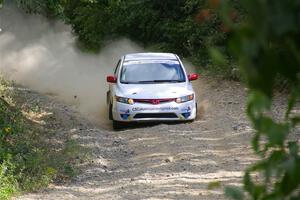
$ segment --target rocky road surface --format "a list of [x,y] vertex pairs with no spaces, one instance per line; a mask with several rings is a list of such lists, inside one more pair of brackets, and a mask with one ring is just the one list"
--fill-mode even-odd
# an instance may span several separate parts
[[[80,170],[77,176],[68,183],[60,184],[52,184],[44,190],[18,197],[23,200],[32,199],[136,199],[202,199],[209,200],[226,199],[223,194],[223,186],[228,185],[241,185],[241,179],[243,175],[243,170],[256,159],[250,148],[250,141],[253,131],[244,113],[245,95],[246,89],[237,82],[220,81],[207,79],[202,79],[194,85],[199,97],[199,119],[192,123],[166,124],[131,127],[121,131],[113,131],[106,125],[92,123],[68,106],[56,101],[53,97],[46,96],[30,91],[23,91],[19,94],[25,96],[27,100],[35,102],[53,115],[50,121],[45,121],[51,126],[56,126],[56,130],[62,130],[55,136],[58,141],[66,135],[71,137],[90,154],[89,158],[78,166]],[[208,190],[208,184],[217,181],[221,182],[221,188],[213,190]]]

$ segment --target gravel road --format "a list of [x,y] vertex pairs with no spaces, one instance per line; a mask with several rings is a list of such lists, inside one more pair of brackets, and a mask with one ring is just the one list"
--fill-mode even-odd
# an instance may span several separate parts
[[[245,95],[246,89],[237,82],[220,81],[203,78],[194,85],[199,97],[199,119],[192,123],[149,125],[150,126],[141,125],[116,132],[110,129],[106,122],[92,123],[69,106],[55,100],[55,97],[46,96],[30,91],[20,91],[20,95],[26,95],[27,101],[33,101],[53,115],[50,125],[61,131],[54,137],[63,137],[63,134],[67,134],[77,141],[80,145],[90,153],[89,159],[79,166],[80,171],[76,177],[66,184],[52,184],[44,190],[18,197],[17,199],[129,199],[226,199],[222,193],[224,185],[240,185],[244,169],[256,159],[252,153],[249,145],[253,130],[251,129],[244,112]],[[209,183],[219,181],[222,187],[215,190],[207,190]]]

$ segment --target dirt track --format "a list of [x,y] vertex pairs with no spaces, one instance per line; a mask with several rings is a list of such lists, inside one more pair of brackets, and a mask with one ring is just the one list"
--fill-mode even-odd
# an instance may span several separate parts
[[[201,91],[198,91],[200,107],[200,118],[193,123],[181,124],[165,124],[149,126],[142,126],[117,132],[112,131],[105,126],[94,125],[64,104],[56,102],[52,97],[43,96],[37,93],[22,91],[20,95],[26,95],[28,100],[36,101],[48,112],[52,113],[54,121],[48,122],[57,125],[61,131],[75,139],[80,145],[91,153],[90,159],[86,160],[80,167],[80,173],[69,183],[61,185],[52,185],[45,190],[19,197],[19,199],[215,199],[225,199],[222,193],[222,189],[208,190],[207,187],[210,182],[220,181],[222,185],[240,185],[243,169],[255,159],[251,152],[249,145],[252,131],[244,114],[244,103],[245,89],[238,83],[202,79],[196,85],[201,85]],[[62,133],[58,133],[56,137],[63,137]]]

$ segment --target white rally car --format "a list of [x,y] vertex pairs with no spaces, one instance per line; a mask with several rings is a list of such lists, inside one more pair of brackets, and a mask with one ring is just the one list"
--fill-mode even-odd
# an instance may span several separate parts
[[198,74],[191,74],[187,75],[184,67],[181,61],[177,55],[169,53],[138,53],[134,54],[127,54],[120,59],[116,67],[113,75],[107,76],[107,81],[109,84],[109,90],[107,93],[107,102],[109,109],[109,119],[113,121],[113,127],[117,129],[127,122],[168,121],[191,121],[195,119],[197,114],[197,105],[195,97],[195,93],[192,87],[191,81],[198,79]]

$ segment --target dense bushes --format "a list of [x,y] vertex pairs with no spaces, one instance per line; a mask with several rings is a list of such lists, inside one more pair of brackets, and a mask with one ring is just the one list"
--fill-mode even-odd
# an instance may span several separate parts
[[18,184],[13,172],[15,167],[11,162],[11,147],[10,143],[6,143],[11,140],[9,139],[19,128],[16,122],[19,122],[18,116],[15,120],[14,118],[15,113],[11,111],[11,108],[7,102],[3,99],[4,95],[4,88],[3,84],[0,84],[0,96],[1,94],[0,101],[0,199],[5,199],[9,197],[13,193],[17,191]]
[[38,188],[47,185],[55,173],[55,169],[48,166],[46,159],[43,155],[45,149],[39,147],[40,137],[35,133],[30,124],[18,109],[12,104],[6,89],[7,85],[2,79],[0,82],[0,149],[0,199],[6,199],[16,192],[23,190],[29,190]]
[[[222,52],[226,54],[225,42],[227,37],[227,29],[221,21],[218,10],[214,9],[220,4],[220,0],[212,0],[208,1],[204,0],[144,0],[140,1],[134,0],[57,0],[46,0],[48,1],[34,0],[27,1],[21,0],[16,0],[21,7],[30,12],[39,13],[52,17],[55,16],[60,17],[72,26],[73,31],[78,37],[80,46],[87,50],[98,51],[106,41],[122,37],[127,37],[143,45],[147,48],[153,49],[157,51],[162,51],[173,52],[190,59],[194,64],[202,67],[211,69],[212,63],[210,58],[208,49],[213,46],[218,47]],[[214,73],[223,73],[230,76],[232,72],[232,64],[229,62],[225,65],[218,66]],[[235,18],[240,18],[238,1],[232,0],[237,10],[231,15]]]
[[100,48],[103,41],[118,37],[127,37],[142,44],[146,47],[153,46],[159,50],[174,52],[182,56],[192,58],[195,63],[204,66],[210,63],[210,60],[207,49],[211,46],[217,46],[224,47],[224,43],[226,38],[226,31],[222,25],[217,12],[212,5],[207,4],[206,1],[188,0],[144,1],[130,0],[126,1],[75,1],[70,0],[65,2],[65,8],[64,12],[66,19],[72,26],[74,31],[79,37],[80,41],[86,44],[87,48]]
[[74,156],[78,156],[78,146],[71,140],[61,141],[64,146],[59,148],[47,143],[52,134],[49,134],[49,130],[43,127],[38,123],[33,121],[26,116],[23,112],[29,112],[33,115],[39,115],[39,111],[34,107],[25,106],[30,110],[23,109],[15,104],[14,101],[15,95],[11,89],[7,89],[11,84],[0,79],[0,199],[8,199],[13,195],[19,192],[35,190],[48,185],[53,180],[60,180],[65,179],[74,175]]

